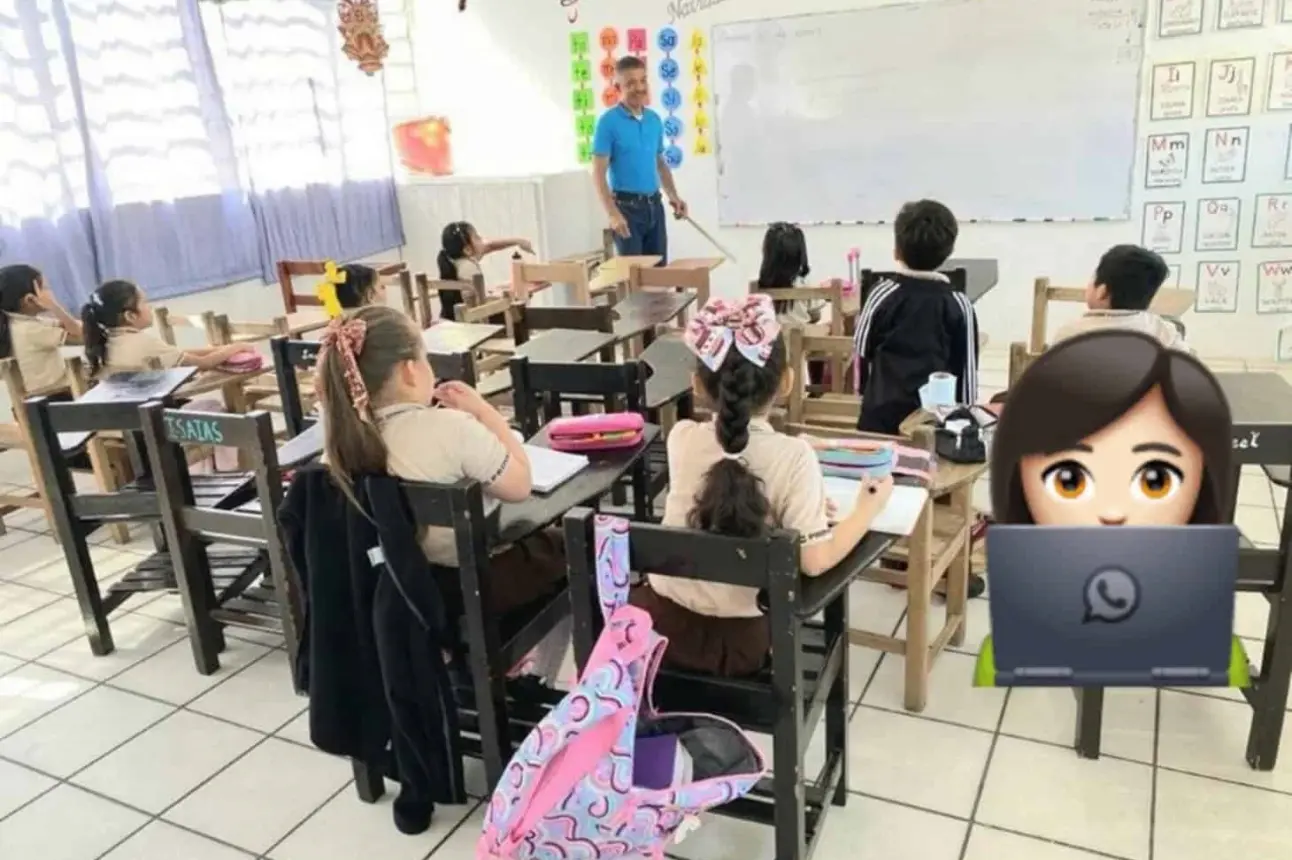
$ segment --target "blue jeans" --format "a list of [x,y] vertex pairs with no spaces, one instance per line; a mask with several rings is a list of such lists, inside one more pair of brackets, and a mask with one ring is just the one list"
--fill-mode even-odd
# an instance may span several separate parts
[[616,192],[614,198],[628,225],[629,236],[625,237],[615,234],[614,239],[617,253],[622,256],[635,256],[648,255],[661,257],[661,264],[667,263],[667,239],[665,210],[661,194],[649,195],[621,193]]

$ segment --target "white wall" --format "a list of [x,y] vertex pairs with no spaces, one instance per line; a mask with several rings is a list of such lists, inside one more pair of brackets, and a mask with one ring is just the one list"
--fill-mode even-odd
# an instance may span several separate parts
[[[462,174],[514,175],[567,169],[575,165],[575,133],[571,100],[569,32],[587,29],[593,45],[593,89],[599,90],[597,34],[602,27],[640,27],[649,28],[648,64],[654,76],[660,54],[654,44],[655,30],[672,24],[681,34],[683,60],[692,28],[708,32],[712,24],[788,14],[791,5],[779,0],[581,0],[571,8],[553,0],[518,2],[473,1],[463,14],[451,3],[416,2],[411,13],[419,101],[424,112],[446,114],[452,123],[455,163]],[[964,224],[956,254],[967,257],[994,257],[1000,260],[1001,284],[978,304],[980,322],[995,342],[1023,338],[1029,321],[1032,279],[1045,274],[1061,284],[1084,285],[1101,253],[1114,243],[1141,241],[1140,216],[1145,200],[1191,200],[1184,252],[1169,260],[1182,268],[1181,286],[1193,287],[1199,259],[1234,259],[1234,254],[1193,253],[1193,201],[1198,197],[1240,196],[1245,199],[1242,280],[1236,314],[1187,314],[1190,338],[1206,354],[1272,358],[1276,328],[1288,321],[1285,316],[1256,314],[1256,262],[1292,256],[1281,251],[1253,252],[1249,246],[1254,196],[1291,184],[1260,185],[1194,186],[1149,194],[1143,190],[1144,143],[1141,139],[1131,221],[1103,223]],[[1140,137],[1185,128],[1195,134],[1189,176],[1200,173],[1204,129],[1235,125],[1289,126],[1283,116],[1265,116],[1262,106],[1270,53],[1282,42],[1292,48],[1292,25],[1274,26],[1283,0],[1268,0],[1265,28],[1216,32],[1214,0],[1206,3],[1208,19],[1202,35],[1160,40],[1155,37],[1158,0],[1150,0]],[[1146,113],[1151,65],[1183,59],[1198,59],[1201,81],[1209,58],[1257,56],[1255,116],[1206,120],[1199,117],[1205,102],[1205,85],[1196,89],[1195,119],[1181,123],[1148,123]],[[718,228],[714,157],[693,155],[689,147],[677,180],[697,220],[711,228],[740,261],[716,272],[718,290],[738,292],[757,269],[760,228]],[[880,226],[808,228],[814,272],[823,276],[844,274],[847,249],[860,246],[864,266],[883,267],[891,262],[891,228]],[[711,250],[688,226],[675,224],[669,234],[673,256],[705,255]],[[882,0],[794,0],[793,14],[878,6]],[[578,9],[577,23],[567,23],[568,8]],[[1055,312],[1054,326],[1069,315]]]

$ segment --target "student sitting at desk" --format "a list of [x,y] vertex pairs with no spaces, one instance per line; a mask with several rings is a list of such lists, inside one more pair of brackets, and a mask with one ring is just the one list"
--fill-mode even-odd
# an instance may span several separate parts
[[873,286],[859,315],[854,338],[855,352],[864,376],[858,430],[896,435],[903,420],[920,407],[919,389],[935,371],[949,373],[957,377],[957,402],[971,405],[977,398],[977,317],[967,296],[951,288],[949,278],[938,270],[952,254],[959,229],[955,217],[947,207],[937,201],[925,200],[906,204],[897,215],[895,229],[897,271]]
[[248,349],[245,343],[180,349],[147,330],[153,323],[152,310],[142,290],[134,283],[124,280],[111,280],[96,289],[82,309],[82,319],[86,358],[91,375],[148,369],[149,359],[157,359],[163,368],[189,366],[204,370],[214,370],[235,355]]
[[[786,349],[770,298],[755,293],[734,304],[712,298],[687,326],[685,341],[699,361],[693,381],[698,394],[713,406],[713,421],[678,421],[667,440],[670,481],[662,524],[739,537],[757,537],[773,527],[797,531],[801,539],[800,562],[804,575],[817,576],[833,568],[858,544],[892,493],[892,479],[863,481],[854,510],[832,528],[828,521],[825,484],[818,460],[808,441],[773,431],[767,417],[776,398],[787,394],[794,375],[788,373]],[[727,676],[753,675],[765,666],[771,647],[770,623],[758,605],[756,588],[651,574],[631,592],[630,602],[651,613],[656,631],[670,640],[663,661],[681,668]]]
[[[530,241],[519,238],[485,241],[470,222],[459,221],[448,224],[443,230],[441,240],[442,246],[437,258],[440,280],[470,282],[482,273],[479,263],[486,255],[515,247],[529,254],[535,253]],[[440,294],[441,308],[441,318],[454,320],[454,309],[462,300],[461,290],[442,290]]]
[[1087,332],[1106,329],[1122,329],[1142,332],[1153,337],[1168,348],[1192,353],[1179,327],[1148,309],[1169,274],[1169,268],[1160,255],[1143,247],[1127,244],[1114,246],[1102,256],[1086,292],[1087,312],[1081,317],[1061,327],[1054,337],[1056,343]]
[[0,268],[0,358],[14,358],[22,375],[24,385],[30,393],[68,385],[66,365],[59,348],[68,342],[75,343],[81,341],[82,325],[62,307],[44,282],[41,272],[30,265],[16,264]]
[[[416,323],[395,308],[370,305],[331,323],[324,337],[316,384],[323,415],[326,465],[339,486],[352,500],[351,475],[386,473],[407,480],[449,484],[464,480],[478,481],[484,489],[486,514],[503,502],[521,502],[530,496],[532,482],[529,456],[503,416],[470,387],[457,381],[437,385]],[[492,580],[487,611],[501,614],[550,594],[565,575],[564,549],[556,535],[542,531],[516,544],[496,547],[486,569]],[[456,569],[458,562],[454,530],[428,526],[419,541],[430,563]]]
[[[805,280],[810,273],[805,237],[802,230],[796,225],[778,221],[769,226],[764,236],[761,266],[756,284],[758,290],[783,289],[806,287]],[[829,303],[825,300],[775,300],[774,304],[778,320],[782,326],[803,326],[821,324],[823,312]],[[807,377],[814,386],[824,382],[826,364],[821,361],[808,361],[807,366]]]
[[386,292],[378,272],[371,267],[360,264],[347,264],[339,267],[333,261],[328,261],[325,268],[324,278],[319,284],[316,291],[328,316],[333,319],[345,312],[373,304],[386,304]]

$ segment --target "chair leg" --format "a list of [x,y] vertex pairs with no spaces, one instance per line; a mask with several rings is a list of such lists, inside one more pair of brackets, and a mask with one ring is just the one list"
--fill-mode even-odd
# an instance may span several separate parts
[[778,706],[774,723],[772,769],[774,804],[773,822],[776,860],[802,860],[806,855],[806,814],[803,778],[803,751],[801,741],[804,714],[799,653],[803,624],[796,618],[786,620],[781,633],[780,619],[773,617],[772,676],[774,699]]
[[848,597],[846,592],[826,606],[824,614],[824,626],[827,642],[835,642],[835,647],[842,648],[841,658],[837,674],[832,683],[825,707],[826,730],[825,735],[826,760],[837,753],[840,771],[837,785],[831,802],[838,807],[846,805],[848,789],[848,694],[850,646],[847,639],[848,619]]
[[1098,759],[1100,755],[1104,693],[1104,687],[1086,687],[1073,689],[1077,699],[1077,714],[1074,747],[1081,758]]
[[905,667],[904,706],[907,710],[921,712],[927,704],[930,661],[928,642],[928,618],[931,600],[932,510],[932,505],[927,502],[908,544],[907,587],[908,610],[905,640]]
[[1277,760],[1292,675],[1292,632],[1281,629],[1280,622],[1292,618],[1292,612],[1288,611],[1292,602],[1292,595],[1286,594],[1292,587],[1292,582],[1286,575],[1282,592],[1275,595],[1270,607],[1260,678],[1256,681],[1251,702],[1253,710],[1246,751],[1246,759],[1253,769],[1266,771],[1273,770]]
[[379,768],[376,764],[356,759],[351,759],[352,769],[356,785],[357,792],[361,800],[366,803],[376,803],[384,796],[385,790],[384,779]]
[[961,646],[966,638],[968,586],[971,562],[971,554],[973,515],[971,486],[965,486],[954,492],[951,499],[953,514],[963,523],[964,539],[949,566],[946,575],[946,611],[948,620],[958,617],[959,621],[947,644],[953,646]]

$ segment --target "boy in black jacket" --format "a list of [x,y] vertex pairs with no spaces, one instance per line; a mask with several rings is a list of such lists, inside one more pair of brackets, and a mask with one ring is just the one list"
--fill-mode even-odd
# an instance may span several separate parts
[[923,200],[906,204],[898,214],[895,225],[897,271],[878,282],[870,292],[857,319],[854,347],[864,375],[861,411],[857,427],[862,431],[897,435],[901,422],[920,406],[918,390],[934,372],[946,372],[957,376],[957,402],[970,404],[976,402],[977,348],[977,319],[967,296],[951,288],[948,277],[936,270],[951,256],[958,233],[957,220],[947,207],[937,201]]

